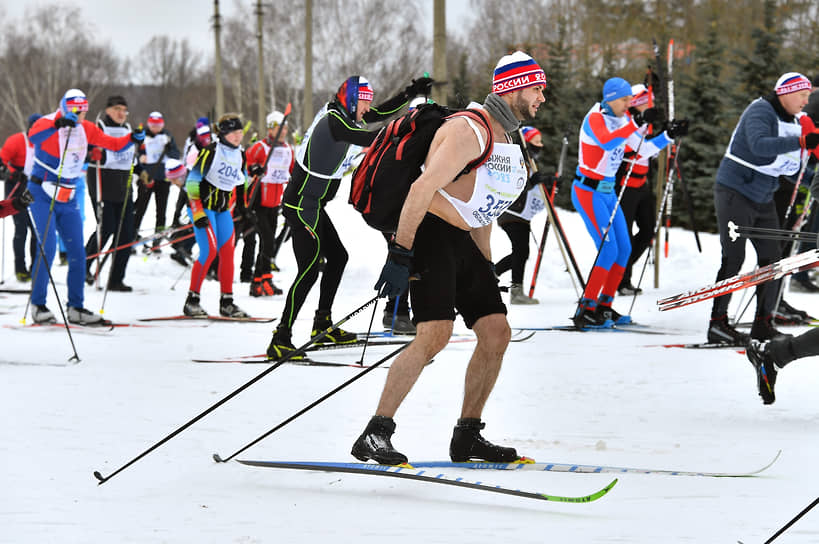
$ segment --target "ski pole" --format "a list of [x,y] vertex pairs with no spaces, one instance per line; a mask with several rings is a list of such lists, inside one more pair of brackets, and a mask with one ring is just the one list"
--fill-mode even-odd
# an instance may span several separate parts
[[[60,161],[54,194],[52,196],[49,208],[49,212],[45,226],[44,235],[41,240],[43,247],[47,239],[55,205],[57,192],[58,192],[62,178],[62,171],[65,158],[70,141],[71,134],[74,127],[69,125],[66,137],[65,142]],[[31,279],[32,289],[32,293],[29,295],[21,323],[25,324],[25,319],[29,308],[31,304],[31,297],[33,293],[33,286],[35,285],[40,266],[35,266],[33,262],[34,272]],[[45,251],[40,252],[42,266],[45,266],[51,279],[50,265],[45,258]],[[33,214],[29,213],[34,232],[38,229]],[[76,116],[76,107],[71,110]],[[66,320],[66,328],[68,328]],[[57,129],[58,134],[60,129]]]
[[2,229],[2,262],[0,265],[0,284],[5,284],[5,278],[4,274],[5,268],[5,256],[6,234],[6,222],[4,217],[2,221],[3,226]]
[[[188,271],[187,264],[183,269],[179,276],[176,279],[172,285],[171,284],[170,290],[175,290],[175,287],[181,279],[185,276]],[[199,251],[199,249],[197,245],[196,250],[198,254]],[[199,256],[195,257],[192,262],[196,260]]]
[[[131,197],[131,186],[133,182],[133,172],[137,161],[138,151],[136,142],[133,143],[135,152],[132,158],[132,163],[126,181],[126,189],[116,233],[114,239],[113,246],[116,248],[119,244],[120,237],[125,215],[126,209]],[[99,313],[103,314],[108,291],[113,277],[113,273],[115,266],[113,261],[109,271],[108,279],[103,294],[103,298]],[[137,127],[137,131],[144,131],[141,124]],[[115,253],[112,258],[115,262],[117,256]]]
[[[655,221],[652,237],[653,241],[658,234],[664,210],[666,205],[670,187],[668,183],[666,183]],[[637,290],[642,282],[647,266],[652,254],[654,243],[650,243],[647,249],[646,255],[639,279],[638,278]],[[635,290],[629,310],[629,315],[630,315],[636,301],[637,291]]]
[[[678,152],[679,145],[675,145],[672,141],[668,164],[668,175],[667,184],[671,184],[672,188],[668,191],[668,198],[666,208],[666,225],[664,249],[665,258],[668,258],[669,252],[669,235],[671,223],[673,194],[673,164],[670,164],[672,155],[675,159]],[[675,110],[673,70],[673,60],[674,42],[671,38],[668,43],[667,54],[667,97],[667,117],[669,121],[673,121],[675,117]]]
[[792,519],[787,523],[767,540],[766,540],[764,544],[769,544],[780,535],[790,527],[797,521],[806,514],[819,503],[819,498],[817,498]]
[[[125,248],[139,246],[160,238],[168,237],[169,238],[193,226],[193,223],[182,225],[182,226],[157,233],[155,233],[147,237],[138,239],[128,243],[115,247],[110,247],[109,249],[87,256],[87,260],[94,259],[99,255],[104,257],[113,252],[121,250]],[[172,243],[182,240],[183,238],[173,239]]]
[[246,445],[242,447],[226,458],[222,458],[217,452],[212,455],[215,462],[222,463],[227,462],[269,436],[337,393],[364,376],[385,362],[396,356],[411,344],[407,342],[392,352],[366,368],[361,372],[351,378],[286,419]]
[[[792,230],[795,234],[802,234],[801,231],[802,226],[813,204],[813,198],[809,197],[804,204],[802,212],[793,225]],[[773,309],[773,313],[776,313],[783,298],[784,292],[790,283],[790,276],[787,276],[778,286],[778,290],[776,300]],[[795,241],[791,243],[789,255],[794,257],[798,252],[799,246]],[[798,187],[801,180],[801,174],[797,186]]]
[[683,178],[677,159],[676,154],[674,157],[674,167],[684,196],[687,204],[687,207],[691,223],[691,229],[693,232],[699,253],[702,253],[702,248],[697,227],[696,226],[693,203],[687,184]]
[[339,327],[372,304],[376,303],[380,295],[377,295],[336,323],[321,331],[307,342],[295,350],[288,353],[274,364],[215,403],[147,449],[134,458],[123,465],[107,476],[103,476],[100,471],[94,471],[94,475],[101,485],[109,480],[182,432],[204,417],[209,414],[270,373],[292,358],[303,355],[311,345],[321,340],[335,329]]
[[[600,244],[586,280],[587,285],[602,252],[606,239],[615,219],[618,210],[623,196],[634,167],[637,161],[636,159],[639,155],[640,150],[645,139],[646,132],[643,132],[635,152],[635,160],[631,162],[629,168],[620,188],[617,200],[614,206],[607,226],[600,239]],[[581,309],[582,295],[578,301],[575,314]],[[635,300],[636,298],[636,290],[635,292]],[[629,314],[632,313],[630,309]]]
[[102,244],[101,240],[102,236],[103,206],[102,197],[101,166],[99,158],[96,162],[96,217],[97,221],[96,232],[96,238],[98,254],[97,253],[96,262],[97,266],[94,276],[94,282],[97,289],[99,289],[99,277],[101,270],[101,264],[99,252],[102,251]]
[[[529,298],[533,297],[542,258],[545,248],[545,243],[550,224],[555,221],[550,218],[545,221],[534,269],[529,291]],[[557,191],[557,185],[562,174],[563,167],[565,163],[565,159],[569,141],[565,132],[562,139],[561,151],[558,163],[558,168],[555,174],[551,191],[549,195],[543,191],[545,197],[553,204]],[[567,269],[569,272],[569,264],[566,260],[566,256],[562,248],[559,240],[558,244],[563,254]],[[528,156],[528,147],[521,133],[521,140],[526,149]],[[530,163],[536,168],[534,161]],[[575,290],[577,291],[576,285]]]
[[[46,260],[44,247],[36,228],[33,230],[39,253],[40,258],[44,265],[49,278],[50,284],[54,293],[57,304],[72,348],[73,354],[67,361],[75,361],[79,364],[80,360],[71,332],[59,295],[58,291],[49,266],[46,266]],[[26,210],[33,225],[34,223],[34,218],[30,209]],[[25,314],[21,322],[25,325]],[[28,300],[31,301],[31,293]]]

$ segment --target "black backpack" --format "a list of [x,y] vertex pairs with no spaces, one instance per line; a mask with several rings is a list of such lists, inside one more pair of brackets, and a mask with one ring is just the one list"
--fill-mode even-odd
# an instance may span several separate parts
[[488,134],[488,141],[485,149],[480,156],[468,164],[459,176],[467,173],[483,164],[490,156],[493,146],[492,130],[486,115],[480,110],[456,110],[435,103],[421,105],[403,116],[392,121],[380,131],[353,175],[349,202],[360,212],[368,225],[382,232],[395,232],[403,205],[411,185],[422,173],[421,169],[436,131],[448,118],[455,116],[466,116],[484,126]]

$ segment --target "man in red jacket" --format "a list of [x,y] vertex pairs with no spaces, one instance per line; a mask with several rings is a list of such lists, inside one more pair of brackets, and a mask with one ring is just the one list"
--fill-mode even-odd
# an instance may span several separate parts
[[[33,145],[28,139],[26,132],[19,132],[8,137],[0,151],[0,159],[9,172],[9,176],[6,182],[5,194],[8,199],[15,194],[21,194],[26,187],[33,163],[34,149]],[[26,265],[25,253],[28,230],[33,228],[26,214],[14,214],[13,219],[14,226],[13,247],[16,277],[18,281],[25,282],[30,281],[31,277],[29,269]],[[29,246],[32,264],[36,253],[36,245],[34,234],[32,230]],[[40,114],[35,113],[28,117],[28,128],[30,129],[33,123],[40,118]]]

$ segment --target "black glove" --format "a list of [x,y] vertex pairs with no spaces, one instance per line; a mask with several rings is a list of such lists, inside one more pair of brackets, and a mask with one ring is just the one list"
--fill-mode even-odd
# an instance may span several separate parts
[[672,120],[666,124],[665,130],[669,137],[675,139],[679,137],[686,136],[688,132],[689,123],[687,119],[682,119],[678,120],[674,119],[676,120]]
[[413,79],[411,84],[406,87],[405,92],[408,99],[419,95],[430,95],[432,84],[434,80],[428,77],[423,77],[418,79]]
[[658,109],[651,107],[641,112],[637,112],[633,117],[635,123],[639,126],[645,124],[650,124],[654,122],[658,117]]
[[807,150],[812,150],[816,148],[819,143],[819,132],[811,132],[800,138],[800,142],[803,148]]
[[207,215],[202,215],[204,216],[200,217],[194,221],[194,226],[201,229],[206,229],[209,225],[209,221]]
[[402,247],[391,241],[389,245],[388,258],[374,287],[375,290],[379,291],[380,296],[393,297],[401,295],[407,290],[410,276],[410,269],[412,262],[413,251]]
[[253,227],[258,227],[259,220],[256,211],[251,209],[246,209],[243,213],[243,215],[249,224],[250,223]]
[[248,167],[248,174],[255,177],[261,177],[264,173],[264,169],[261,165],[257,164],[253,164]]
[[145,138],[145,131],[141,125],[134,129],[131,135],[131,139],[135,144],[139,144],[143,142]]
[[11,183],[16,184],[20,184],[20,189],[25,188],[27,184],[27,178],[25,174],[22,170],[16,170],[12,172],[8,179]]
[[75,127],[78,119],[77,115],[73,112],[68,112],[68,113],[55,120],[54,123],[55,127],[59,128],[68,127]]
[[26,187],[21,187],[16,193],[12,200],[12,204],[14,208],[20,211],[24,210],[27,206],[33,202],[33,197]]
[[553,176],[550,175],[543,172],[538,171],[533,174],[530,178],[529,182],[532,187],[534,187],[538,184],[547,184],[552,180]]

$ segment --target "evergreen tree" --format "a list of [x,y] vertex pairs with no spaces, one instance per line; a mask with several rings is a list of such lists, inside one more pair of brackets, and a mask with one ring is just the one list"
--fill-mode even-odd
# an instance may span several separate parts
[[784,32],[778,28],[776,17],[777,7],[776,0],[765,0],[764,7],[763,25],[752,30],[751,35],[753,46],[753,51],[747,58],[739,74],[745,94],[744,99],[739,99],[738,104],[744,104],[749,97],[753,98],[770,93],[777,79],[783,72],[780,61],[779,54],[780,45],[783,39]]
[[[688,117],[691,121],[688,135],[682,139],[678,160],[679,167],[693,203],[695,225],[698,230],[714,232],[717,228],[713,204],[713,187],[715,175],[732,131],[732,114],[726,112],[726,97],[730,93],[721,78],[725,48],[720,40],[719,21],[712,17],[705,39],[695,44],[696,54],[694,76],[680,78],[680,90],[676,107],[679,117]],[[691,227],[690,215],[678,187],[673,210],[675,224]],[[679,186],[679,178],[674,185]]]
[[458,72],[452,81],[452,93],[448,98],[447,103],[452,106],[462,108],[466,106],[470,100],[471,87],[468,75],[467,60],[467,54],[462,54],[459,59]]

